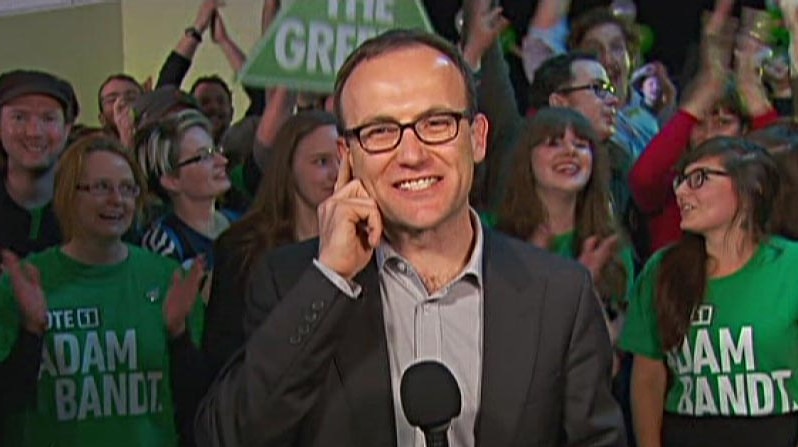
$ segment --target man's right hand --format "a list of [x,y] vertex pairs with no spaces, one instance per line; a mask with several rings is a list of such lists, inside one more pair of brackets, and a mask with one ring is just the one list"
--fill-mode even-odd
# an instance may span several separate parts
[[47,303],[42,289],[40,273],[36,267],[27,263],[22,264],[15,254],[8,250],[2,250],[2,256],[3,270],[9,274],[14,295],[17,301],[22,318],[22,325],[29,332],[40,336],[47,330]]
[[376,203],[369,195],[360,180],[351,178],[351,169],[347,157],[342,158],[333,195],[323,202],[318,208],[320,243],[319,262],[348,280],[352,280],[370,261],[375,248],[380,244],[383,228],[381,215]]

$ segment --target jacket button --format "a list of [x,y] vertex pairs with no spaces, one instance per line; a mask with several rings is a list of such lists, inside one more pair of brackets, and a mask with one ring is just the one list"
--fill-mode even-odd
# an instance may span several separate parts
[[301,324],[298,329],[298,333],[300,336],[307,335],[310,331],[310,326],[307,324]]
[[317,312],[309,312],[305,314],[305,319],[308,323],[312,323],[318,320],[318,316],[319,316]]
[[289,339],[289,343],[292,345],[297,345],[301,343],[302,339],[302,338],[300,335],[296,334],[294,335],[292,335]]
[[315,311],[319,311],[322,310],[325,306],[325,305],[324,301],[318,300],[316,301],[314,301],[311,305],[311,309]]

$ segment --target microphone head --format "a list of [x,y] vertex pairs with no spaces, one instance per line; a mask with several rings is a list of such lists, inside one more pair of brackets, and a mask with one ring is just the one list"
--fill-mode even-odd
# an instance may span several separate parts
[[437,361],[423,361],[412,365],[404,372],[401,380],[400,391],[401,401],[404,413],[410,424],[423,430],[444,425],[460,414],[461,408],[461,393],[456,380],[447,367]]

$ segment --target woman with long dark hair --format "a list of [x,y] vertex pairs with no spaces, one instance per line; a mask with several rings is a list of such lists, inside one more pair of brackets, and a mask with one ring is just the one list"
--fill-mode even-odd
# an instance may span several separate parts
[[332,194],[338,170],[336,119],[333,115],[324,111],[311,110],[301,112],[288,119],[278,132],[255,199],[248,213],[221,235],[214,248],[217,260],[206,317],[206,328],[203,346],[211,369],[215,371],[245,342],[241,323],[248,274],[253,264],[261,254],[275,247],[312,238],[318,236],[318,222],[316,209],[320,203]]
[[632,406],[638,446],[796,446],[798,427],[795,399],[798,394],[798,382],[793,378],[798,370],[798,244],[771,234],[771,217],[779,186],[779,172],[769,153],[739,138],[724,137],[709,140],[683,156],[673,186],[681,215],[682,240],[652,256],[635,286],[620,346],[634,354],[632,381]]
[[619,303],[626,295],[633,273],[632,255],[630,250],[617,250],[622,240],[611,209],[608,181],[609,175],[608,158],[599,149],[598,139],[586,118],[574,110],[563,108],[544,108],[528,120],[517,149],[505,199],[498,211],[496,227],[503,232],[528,241],[566,257],[579,260],[591,271],[598,290],[611,314],[617,312]]

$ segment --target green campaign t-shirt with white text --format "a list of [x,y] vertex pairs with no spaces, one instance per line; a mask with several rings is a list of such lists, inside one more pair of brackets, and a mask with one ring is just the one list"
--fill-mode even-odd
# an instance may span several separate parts
[[797,410],[798,382],[795,376],[798,371],[798,244],[779,237],[772,237],[762,244],[746,265],[732,275],[709,279],[703,303],[694,311],[690,329],[682,344],[676,349],[664,353],[659,334],[656,311],[654,305],[657,275],[665,249],[652,257],[638,279],[630,297],[630,306],[620,344],[623,349],[645,357],[665,360],[673,379],[666,396],[665,411],[690,416],[759,416],[791,413]]
[[[22,412],[8,415],[4,429],[3,446],[96,446],[169,446],[178,445],[169,378],[168,335],[164,325],[162,309],[174,270],[180,267],[174,261],[129,245],[129,257],[121,263],[108,266],[93,266],[82,264],[67,256],[57,246],[26,259],[39,269],[47,302],[49,327],[44,337],[35,408],[31,404]],[[8,356],[18,337],[20,317],[8,276],[4,276],[0,282],[0,362]],[[198,303],[189,322],[195,343],[201,338],[202,304]]]

